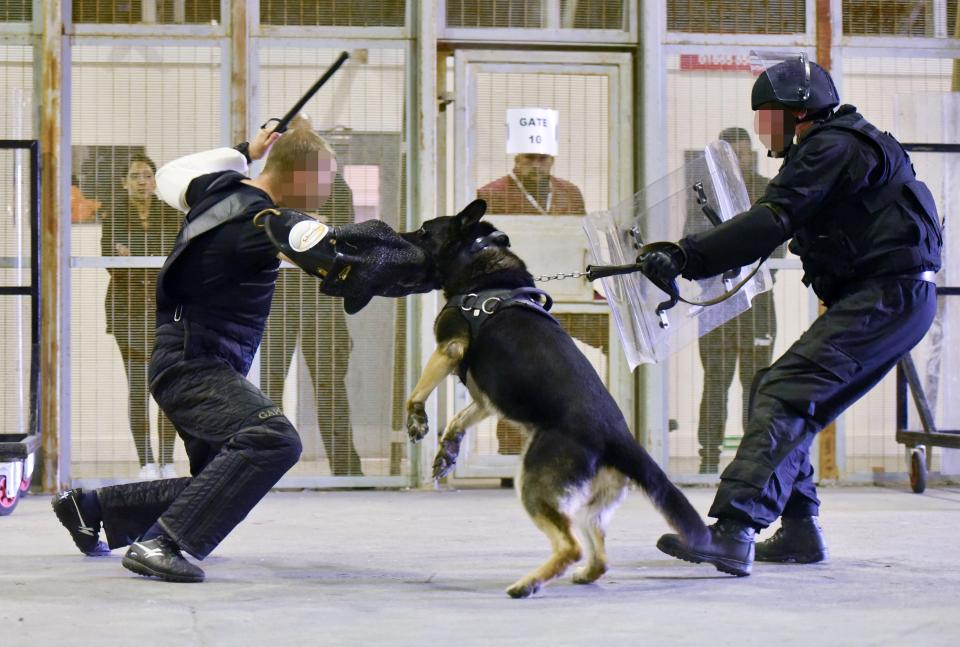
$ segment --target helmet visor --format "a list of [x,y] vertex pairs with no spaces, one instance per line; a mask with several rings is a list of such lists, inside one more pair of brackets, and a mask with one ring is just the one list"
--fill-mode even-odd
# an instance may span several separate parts
[[751,70],[757,77],[765,73],[769,81],[769,100],[797,107],[801,106],[810,98],[811,80],[811,67],[808,55],[804,52],[798,52],[763,50],[752,50],[750,54]]

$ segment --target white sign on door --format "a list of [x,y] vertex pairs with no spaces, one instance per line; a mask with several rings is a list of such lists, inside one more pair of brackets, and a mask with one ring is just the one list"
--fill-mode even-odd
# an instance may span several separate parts
[[516,108],[507,110],[507,154],[542,154],[556,157],[558,153],[558,130],[559,114],[557,110],[541,108]]

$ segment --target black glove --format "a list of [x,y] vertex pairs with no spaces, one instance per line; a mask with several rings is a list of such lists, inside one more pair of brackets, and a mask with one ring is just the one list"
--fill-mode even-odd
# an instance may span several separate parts
[[641,272],[656,284],[668,284],[681,274],[686,263],[686,255],[679,245],[667,242],[649,244],[651,249],[640,255],[638,262]]
[[439,287],[434,278],[435,274],[432,262],[423,250],[403,238],[388,225],[380,220],[368,220],[363,222],[334,227],[332,234],[339,261],[350,268],[341,282],[321,288],[327,294],[344,297],[344,310],[349,314],[354,314],[364,307],[373,296],[400,297],[416,293],[428,292]]

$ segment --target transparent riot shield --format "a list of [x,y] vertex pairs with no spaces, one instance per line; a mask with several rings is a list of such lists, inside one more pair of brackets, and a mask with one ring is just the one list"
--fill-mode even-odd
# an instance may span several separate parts
[[[726,142],[716,140],[678,170],[653,183],[613,209],[588,215],[584,225],[594,262],[598,265],[620,265],[636,262],[638,250],[645,244],[661,240],[673,241],[717,225],[751,207],[734,151]],[[773,287],[769,271],[763,267],[732,296],[713,306],[690,305],[682,302],[658,314],[657,309],[670,298],[639,272],[600,279],[614,317],[630,367],[661,360],[725,322],[749,309],[754,296]],[[755,267],[743,267],[715,277],[697,281],[678,279],[681,297],[695,303],[721,296],[746,277]]]

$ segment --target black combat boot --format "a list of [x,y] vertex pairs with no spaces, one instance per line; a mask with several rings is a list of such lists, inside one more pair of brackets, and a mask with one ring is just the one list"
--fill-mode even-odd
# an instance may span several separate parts
[[755,529],[751,526],[735,520],[721,519],[708,528],[708,534],[691,544],[687,544],[678,534],[665,534],[658,540],[657,547],[663,552],[676,558],[695,563],[707,562],[714,565],[719,571],[738,576],[746,576],[750,574],[754,557],[754,541]]
[[164,580],[174,582],[200,582],[204,580],[205,575],[203,570],[187,561],[182,555],[180,549],[174,541],[165,535],[161,535],[155,538],[145,541],[137,541],[131,544],[122,561],[124,567],[140,575],[157,577]]
[[83,509],[88,507],[82,503],[82,497],[96,496],[91,492],[85,493],[79,488],[62,492],[54,496],[51,502],[54,513],[63,526],[67,529],[79,550],[89,556],[100,556],[109,554],[110,550],[106,544],[100,540],[99,535],[101,524],[100,519],[93,518],[89,513],[84,514]]
[[795,518],[784,517],[780,528],[767,540],[757,543],[755,553],[755,560],[765,562],[788,562],[805,564],[825,561],[829,556],[818,517],[812,516]]

